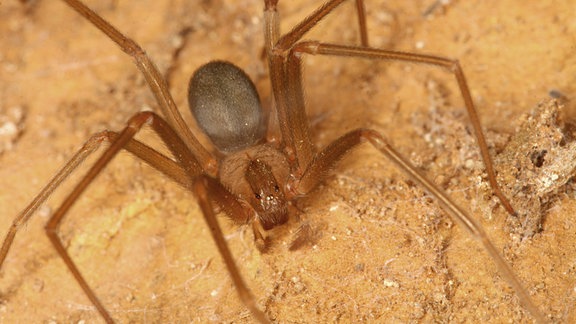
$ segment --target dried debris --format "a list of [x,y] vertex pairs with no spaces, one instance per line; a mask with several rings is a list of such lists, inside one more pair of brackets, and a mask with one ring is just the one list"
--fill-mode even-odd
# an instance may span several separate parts
[[[528,238],[541,231],[546,211],[562,191],[565,185],[570,182],[576,170],[576,141],[574,141],[576,127],[568,122],[563,112],[564,106],[560,100],[552,99],[540,103],[531,113],[523,115],[516,123],[517,127],[512,135],[487,130],[486,135],[491,152],[500,152],[495,156],[494,161],[499,183],[506,197],[510,199],[518,215],[507,217],[508,231],[517,239]],[[429,112],[413,117],[417,132],[425,139],[429,146],[425,151],[412,154],[413,162],[434,176],[436,182],[444,189],[450,191],[454,188],[470,185],[477,187],[489,202],[487,206],[472,193],[467,194],[472,210],[479,208],[485,213],[498,206],[497,200],[489,198],[494,194],[488,183],[484,165],[480,157],[476,140],[469,130],[469,124],[464,112],[457,109],[450,109],[446,88],[432,80],[428,82],[429,100]]]
[[576,142],[572,133],[573,125],[567,122],[563,113],[564,106],[556,100],[552,99],[539,104],[534,111],[521,117],[520,125],[502,153],[496,157],[495,162],[503,192],[507,196],[518,213],[517,217],[508,216],[508,223],[511,227],[511,232],[519,234],[523,237],[530,237],[541,231],[545,213],[549,205],[573,176],[576,169]]
[[26,110],[22,106],[17,106],[6,108],[0,104],[0,155],[7,151],[11,150],[23,132],[26,114]]

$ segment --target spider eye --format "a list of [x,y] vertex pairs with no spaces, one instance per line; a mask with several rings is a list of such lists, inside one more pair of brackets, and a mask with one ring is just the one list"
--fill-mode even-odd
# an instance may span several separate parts
[[261,199],[261,195],[259,193],[255,193],[255,198],[259,200]]
[[275,192],[277,192],[277,194],[280,190],[279,186],[277,185],[276,184],[274,188]]

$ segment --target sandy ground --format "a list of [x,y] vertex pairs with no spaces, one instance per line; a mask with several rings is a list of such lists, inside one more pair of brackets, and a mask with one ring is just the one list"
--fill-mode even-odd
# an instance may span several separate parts
[[[228,242],[261,309],[275,322],[528,322],[532,321],[482,248],[468,234],[451,221],[431,199],[368,145],[354,152],[314,194],[299,203],[304,212],[301,218],[320,234],[315,244],[290,253],[287,247],[298,225],[294,222],[278,233],[271,253],[261,255],[255,247],[249,227],[237,228],[223,221]],[[576,234],[574,186],[568,176],[551,179],[553,188],[543,200],[525,193],[521,204],[538,203],[539,216],[527,211],[529,219],[512,220],[489,194],[480,160],[453,77],[446,71],[410,64],[307,57],[305,67],[307,104],[315,143],[322,147],[347,130],[364,125],[381,132],[480,221],[550,322],[576,322]],[[58,1],[1,1],[0,6],[0,224],[1,233],[67,159],[97,130],[119,130],[133,113],[156,105],[140,74],[127,57],[85,21]],[[252,317],[239,300],[192,196],[124,153],[98,178],[62,225],[61,236],[72,256],[114,318],[123,323],[192,322],[252,322]],[[435,1],[366,1],[372,45],[459,58],[467,76],[493,153],[508,152],[497,159],[501,177],[515,197],[527,186],[512,170],[520,158],[505,148],[512,134],[523,130],[522,142],[537,165],[523,175],[552,163],[542,149],[532,156],[530,127],[519,127],[527,114],[552,95],[565,101],[566,118],[576,117],[573,97],[576,92],[576,22],[572,17],[576,4],[571,0],[539,2],[503,1],[453,1],[430,10]],[[191,125],[191,118],[185,107],[187,80],[196,67],[212,59],[229,59],[246,70],[259,87],[264,104],[271,100],[265,64],[261,57],[263,40],[260,1],[89,1],[92,7],[141,44],[168,76],[174,98]],[[52,247],[42,228],[77,176],[63,186],[20,232],[0,273],[0,323],[90,323],[102,321]],[[358,44],[352,6],[347,4],[308,38],[337,43]],[[284,31],[318,6],[320,1],[285,1],[280,5]],[[543,230],[530,238],[522,237],[533,220]],[[570,138],[549,144],[559,151]],[[154,141],[148,133],[139,138]]]

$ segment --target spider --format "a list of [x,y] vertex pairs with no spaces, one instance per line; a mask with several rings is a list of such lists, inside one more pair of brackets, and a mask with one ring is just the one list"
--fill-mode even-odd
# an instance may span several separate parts
[[[302,109],[286,109],[290,112],[296,111],[296,117],[282,110],[284,106],[303,107],[302,102],[290,100],[301,98],[298,69],[277,70],[284,65],[273,60],[284,59],[286,53],[269,45],[272,75],[279,78],[272,82],[285,146],[281,149],[243,152],[248,162],[241,167],[254,183],[248,184],[252,191],[252,195],[245,190],[232,193],[225,189],[239,187],[228,182],[238,176],[223,176],[225,163],[220,164],[220,181],[218,181],[214,159],[199,146],[190,149],[178,140],[178,134],[191,138],[185,126],[172,126],[178,130],[177,134],[159,118],[150,113],[137,114],[131,121],[132,125],[157,121],[156,130],[163,138],[169,138],[166,143],[176,157],[175,161],[160,155],[141,143],[129,139],[130,127],[119,133],[103,133],[93,138],[97,140],[109,140],[113,143],[83,182],[87,186],[116,150],[125,148],[144,160],[196,194],[235,283],[244,301],[258,320],[266,321],[265,317],[255,305],[249,291],[241,279],[215,222],[213,200],[231,217],[242,215],[238,221],[245,222],[252,220],[254,236],[260,247],[265,250],[266,244],[265,230],[285,222],[288,206],[276,209],[271,218],[254,218],[253,210],[264,204],[255,202],[269,196],[274,206],[283,202],[280,196],[284,194],[288,202],[310,192],[341,157],[360,141],[368,141],[414,177],[414,181],[423,185],[437,198],[444,201],[444,206],[474,232],[477,238],[484,240],[491,255],[499,264],[500,268],[516,288],[523,301],[537,317],[537,312],[518,282],[490,244],[481,228],[477,225],[439,190],[419,174],[417,170],[388,146],[380,135],[370,130],[351,132],[324,149],[319,150],[320,155],[314,155]],[[52,240],[69,268],[105,319],[112,321],[106,309],[84,281],[61,245],[56,232],[60,218],[64,216],[67,203],[56,213],[48,225]],[[249,131],[250,143],[244,138],[231,145],[232,138],[216,139],[217,134],[210,137],[221,152],[235,152],[238,146],[250,149],[262,140],[265,122],[257,121]],[[384,59],[385,51],[373,51],[363,47],[328,47],[327,50],[334,50],[334,54],[343,54],[347,51],[354,51],[355,55],[376,55]],[[216,75],[212,70],[226,70],[225,75],[235,74],[242,75],[241,71],[227,63],[218,62],[202,67],[209,76]],[[170,95],[166,92],[160,96],[159,91],[167,91],[163,84],[163,79],[151,65],[147,70],[153,74],[152,80],[161,83],[155,93],[159,99],[167,100]],[[396,53],[397,59],[410,60],[426,59],[429,63],[450,62],[439,58]],[[194,85],[203,82],[202,72],[197,72],[198,79],[192,82],[191,89],[210,92],[212,88]],[[304,53],[321,49],[315,43],[302,43],[300,50]],[[264,195],[258,191],[263,188],[255,184],[265,178],[272,194]],[[83,190],[78,186],[67,201],[72,204]],[[274,178],[282,171],[289,173],[286,184]],[[209,133],[217,129],[200,121],[201,126]],[[268,35],[269,44],[275,44],[279,35]],[[163,113],[169,118],[178,118],[178,111]],[[246,78],[239,76],[245,88],[252,88]],[[206,98],[202,95],[190,101],[203,103]],[[84,7],[77,1],[67,1],[78,9]],[[288,56],[297,61],[289,63],[288,67],[297,66],[298,56]],[[42,201],[52,189],[47,189],[39,196]],[[84,158],[78,158],[69,163],[72,168]],[[258,112],[253,112],[256,120],[266,119]],[[251,203],[252,209],[246,207],[245,202],[253,199],[257,201]],[[274,12],[274,3],[267,3],[269,12]],[[326,6],[337,5],[339,1],[332,1]],[[270,19],[269,26],[275,26],[275,19]],[[120,144],[124,135],[128,144]],[[91,150],[85,149],[79,154],[87,154]],[[66,167],[63,176],[67,176],[70,171]],[[465,84],[462,91],[466,97],[467,90]],[[207,199],[207,193],[212,193],[213,199]],[[259,216],[265,215],[264,211],[260,210]],[[230,197],[242,197],[242,201]],[[26,210],[33,213],[35,207]],[[272,169],[279,165],[281,170]],[[91,12],[89,17],[96,18]],[[295,143],[304,143],[301,147]]]

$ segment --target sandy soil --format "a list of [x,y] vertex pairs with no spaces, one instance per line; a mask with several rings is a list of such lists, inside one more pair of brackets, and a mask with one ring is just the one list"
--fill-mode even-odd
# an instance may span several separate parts
[[[309,199],[301,200],[302,219],[320,233],[315,245],[288,252],[295,221],[278,233],[271,253],[258,253],[249,228],[237,228],[223,221],[228,242],[261,309],[275,322],[528,322],[532,321],[482,248],[463,230],[454,224],[429,197],[372,148],[364,147],[351,154]],[[522,204],[540,203],[541,216],[527,211],[530,221],[510,219],[490,193],[454,79],[447,71],[409,64],[308,57],[305,65],[308,111],[314,127],[314,142],[322,147],[347,130],[362,126],[378,130],[479,220],[527,288],[536,304],[552,322],[576,322],[576,235],[574,186],[568,176],[551,179],[553,188],[543,200],[526,193]],[[58,1],[0,1],[0,234],[7,230],[12,220],[93,132],[105,129],[119,130],[133,113],[157,106],[139,73],[126,56],[84,20]],[[62,225],[61,234],[68,250],[115,319],[121,322],[252,322],[251,316],[239,299],[192,196],[124,153],[98,178]],[[576,22],[572,17],[576,4],[571,0],[523,3],[519,1],[453,1],[429,11],[435,1],[366,1],[372,45],[458,58],[464,68],[493,153],[509,152],[497,159],[502,179],[517,197],[528,180],[511,173],[520,158],[505,148],[512,134],[522,130],[524,147],[531,147],[530,126],[521,127],[524,117],[552,95],[565,102],[564,116],[576,117],[573,95],[576,91]],[[193,124],[185,107],[187,80],[196,67],[212,59],[229,59],[246,70],[259,87],[265,105],[270,99],[266,67],[261,57],[263,40],[260,1],[108,1],[89,1],[92,7],[141,44],[168,76],[174,98],[188,121]],[[78,177],[65,184],[20,232],[0,273],[0,322],[92,323],[102,321],[43,233],[44,224]],[[357,44],[353,6],[346,5],[307,38],[337,43]],[[285,31],[320,4],[308,1],[284,1],[280,7]],[[524,237],[527,223],[543,229],[531,238]],[[542,154],[531,160],[545,166],[553,162]],[[550,144],[557,148],[566,145],[567,139]],[[140,139],[155,142],[147,132]]]

